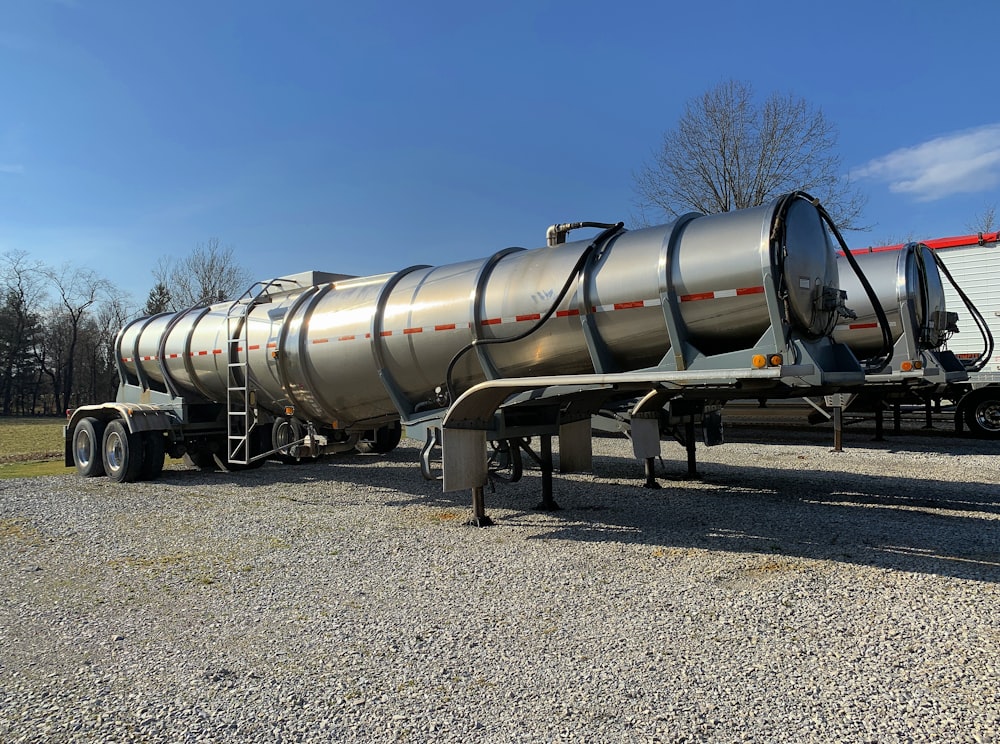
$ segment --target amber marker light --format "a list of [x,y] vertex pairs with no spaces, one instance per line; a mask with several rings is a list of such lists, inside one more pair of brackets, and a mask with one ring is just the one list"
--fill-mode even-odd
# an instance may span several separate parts
[[755,354],[757,355],[753,355],[751,362],[753,367],[759,369],[764,368],[767,364],[767,360],[765,356],[760,354]]
[[294,407],[288,406],[286,406],[284,410],[286,416],[292,416],[294,413]]
[[902,362],[900,366],[902,372],[910,372],[913,368],[913,363],[908,360]]
[[914,369],[918,370],[922,369],[923,365],[921,360],[914,360],[913,365],[914,365]]
[[770,366],[781,366],[783,362],[783,357],[779,354],[775,354],[770,356],[769,361]]

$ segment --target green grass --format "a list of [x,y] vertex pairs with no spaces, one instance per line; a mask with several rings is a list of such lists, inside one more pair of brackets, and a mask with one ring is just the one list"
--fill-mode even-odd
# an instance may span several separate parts
[[68,473],[73,471],[66,468],[63,461],[63,434],[64,418],[0,418],[0,478],[17,478]]

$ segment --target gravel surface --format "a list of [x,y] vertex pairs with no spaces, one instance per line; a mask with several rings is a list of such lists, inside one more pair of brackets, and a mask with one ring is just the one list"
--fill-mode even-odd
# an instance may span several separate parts
[[643,489],[642,469],[622,439],[596,439],[595,475],[556,475],[557,513],[537,512],[541,481],[536,470],[486,496],[496,527],[468,528],[469,495],[445,493],[419,475],[417,444],[407,441],[389,456],[345,456],[311,464],[226,474],[171,468],[156,482],[120,485],[71,475],[0,482],[0,741],[664,742],[1000,742],[1000,462],[997,442],[908,435],[876,444],[851,432],[842,453],[831,453],[828,434],[738,431],[721,447],[699,448],[700,480],[673,480],[686,469],[682,448],[666,442],[659,490]]

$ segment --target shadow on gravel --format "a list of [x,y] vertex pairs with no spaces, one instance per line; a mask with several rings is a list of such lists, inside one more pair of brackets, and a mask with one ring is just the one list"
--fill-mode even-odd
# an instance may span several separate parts
[[[654,545],[754,553],[771,553],[1000,583],[1000,483],[886,476],[861,476],[846,472],[813,470],[806,459],[799,470],[699,462],[699,480],[685,482],[686,462],[677,445],[663,448],[674,457],[658,473],[661,490],[642,489],[638,463],[628,459],[595,456],[595,471],[601,479],[626,480],[632,485],[628,502],[604,498],[601,484],[584,494],[585,504],[568,494],[562,501],[565,526],[547,532],[542,539],[616,540]],[[901,457],[931,453],[992,455],[996,443],[952,437],[940,438],[932,431],[929,436],[888,437],[882,442],[874,442],[871,437],[859,436],[843,445],[878,449]],[[813,430],[808,432],[773,432],[762,439],[759,433],[744,432],[730,441],[825,445],[827,432]],[[620,496],[623,486],[612,485],[608,487]]]
[[[486,508],[497,517],[498,527],[527,527],[536,533],[524,539],[543,540],[609,541],[749,553],[770,553],[1000,583],[1000,518],[1000,484],[885,476],[858,477],[852,474],[811,470],[806,460],[800,470],[699,462],[699,481],[672,480],[685,472],[684,452],[675,445],[665,445],[666,467],[657,469],[661,490],[643,489],[640,464],[630,458],[594,455],[594,477],[554,476],[554,494],[561,510],[541,513],[534,510],[541,493],[540,472],[527,468],[521,482],[487,488]],[[358,503],[385,493],[384,505],[393,507],[422,506],[469,510],[469,493],[441,493],[440,483],[422,479],[417,463],[418,449],[404,446],[386,455],[343,455],[296,466],[268,464],[258,469],[227,474],[186,470],[166,470],[162,481],[185,486],[217,486],[222,478],[230,486],[252,488],[259,485],[288,485],[290,499],[295,501],[295,485],[334,482],[358,484]],[[907,438],[905,453],[942,452],[942,440]],[[949,439],[949,454],[983,453],[983,444]],[[807,438],[782,436],[770,441],[825,444],[821,432]],[[897,445],[890,439],[877,447],[893,453]],[[323,505],[322,499],[311,498],[308,503]],[[875,446],[868,440],[855,446]]]
[[[603,540],[608,539],[665,546],[787,555],[1000,583],[1000,521],[982,515],[1000,515],[1000,486],[886,477],[856,478],[852,485],[838,485],[837,474],[787,471],[756,467],[734,467],[714,464],[703,466],[699,489],[662,481],[663,489],[650,491],[635,485],[633,501],[610,504],[598,488],[586,494],[587,504],[563,498],[561,514],[567,525],[546,532],[545,539]],[[607,478],[621,466],[601,470]]]

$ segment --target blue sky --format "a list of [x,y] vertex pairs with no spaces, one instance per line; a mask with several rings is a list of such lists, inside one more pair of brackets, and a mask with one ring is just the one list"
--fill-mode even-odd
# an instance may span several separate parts
[[990,206],[1000,206],[999,2],[990,1],[789,3],[515,0],[487,5],[467,2],[184,0],[0,0],[0,253],[19,249],[53,266],[69,261],[108,277],[142,304],[153,281],[150,269],[163,255],[183,255],[212,238],[230,246],[255,279],[313,269],[362,275],[481,257],[510,245],[541,246],[549,223],[581,220],[618,221],[636,214],[633,178],[690,100],[730,77],[750,82],[759,96],[792,93],[820,109],[839,131],[838,154],[869,200],[864,219],[876,227],[869,233],[848,233],[851,246],[962,234]]

